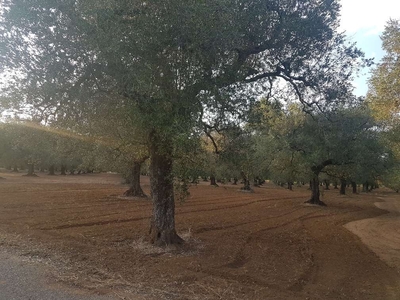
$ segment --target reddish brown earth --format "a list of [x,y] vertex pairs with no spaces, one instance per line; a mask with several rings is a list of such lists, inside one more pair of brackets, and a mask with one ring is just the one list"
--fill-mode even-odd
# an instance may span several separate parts
[[[324,191],[323,199],[328,207],[307,206],[303,204],[310,194],[304,186],[291,191],[268,184],[250,193],[239,192],[237,186],[223,185],[217,188],[203,183],[190,188],[191,196],[185,203],[177,203],[176,229],[187,242],[183,248],[154,248],[146,242],[152,203],[142,199],[128,199],[120,197],[126,189],[117,174],[101,174],[66,176],[50,176],[42,174],[34,178],[3,172],[0,184],[0,243],[2,247],[47,264],[56,280],[63,284],[88,288],[94,292],[107,293],[125,299],[400,299],[400,266],[388,264],[343,225],[353,221],[378,217],[388,213],[373,205],[384,197],[400,201],[400,196],[386,190],[379,190],[375,193],[355,195],[339,196],[337,190]],[[149,193],[148,178],[143,178],[144,192]]]

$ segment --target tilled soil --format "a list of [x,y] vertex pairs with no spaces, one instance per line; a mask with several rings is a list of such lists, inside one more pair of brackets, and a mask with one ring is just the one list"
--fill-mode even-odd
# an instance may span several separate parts
[[[120,197],[126,188],[117,174],[100,174],[65,176],[50,176],[42,174],[33,178],[11,173],[1,173],[5,180],[0,181],[0,244],[25,256],[42,261],[52,267],[53,275],[61,283],[84,287],[100,293],[114,293],[124,299],[400,299],[400,269],[383,261],[355,235],[343,226],[349,222],[377,217],[387,213],[374,205],[382,196],[400,200],[398,195],[385,190],[367,194],[339,196],[337,190],[324,191],[323,198],[328,207],[304,205],[310,193],[305,187],[295,187],[293,191],[267,184],[251,193],[243,193],[234,185],[209,186],[206,182],[190,187],[190,199],[176,205],[176,219],[177,231],[187,241],[183,247],[156,248],[148,244],[146,237],[149,227],[152,204],[149,200]],[[149,195],[149,178],[143,177],[143,190]]]

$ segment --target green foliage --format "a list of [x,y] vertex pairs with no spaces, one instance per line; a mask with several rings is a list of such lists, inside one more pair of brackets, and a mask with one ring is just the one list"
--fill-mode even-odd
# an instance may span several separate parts
[[398,137],[400,136],[400,20],[390,20],[386,26],[382,37],[383,49],[386,53],[382,60],[373,71],[369,84],[369,89],[367,97],[368,102],[374,113],[375,118],[379,121],[382,128],[385,132],[386,143],[390,146],[400,160],[400,141]]
[[400,110],[400,20],[390,20],[386,26],[382,37],[383,49],[386,53],[382,60],[373,71],[369,84],[368,100],[374,112],[377,119],[391,124],[400,122],[399,116]]
[[17,67],[26,74],[23,100],[35,107],[48,107],[57,108],[53,113],[59,118],[75,114],[81,114],[101,100],[94,95],[111,92],[124,97],[126,108],[138,111],[136,122],[149,131],[153,130],[170,139],[178,133],[185,133],[191,130],[201,116],[210,111],[217,111],[222,107],[227,111],[239,110],[247,105],[247,100],[238,92],[249,94],[247,87],[252,87],[253,93],[258,86],[263,89],[255,93],[262,93],[264,88],[286,89],[288,93],[295,94],[304,104],[315,102],[310,96],[318,93],[320,102],[337,100],[349,90],[348,80],[362,55],[356,48],[347,46],[343,36],[335,32],[338,24],[339,5],[337,1],[328,0],[318,1],[268,1],[262,0],[241,2],[229,0],[192,1],[170,0],[161,4],[157,1],[58,1],[34,0],[26,1],[14,0],[7,3],[10,7],[4,15],[6,28],[13,33],[7,40],[10,58],[14,54],[10,67]]
[[269,178],[277,182],[307,181],[325,171],[330,177],[350,179],[359,182],[374,181],[382,174],[389,163],[390,150],[382,142],[382,132],[377,129],[377,125],[366,105],[354,103],[353,105],[339,106],[332,110],[308,114],[304,113],[298,105],[291,104],[285,109],[276,107],[273,103],[265,102],[257,108],[258,122],[251,125],[258,134],[255,136],[261,146],[257,152],[265,155],[263,159],[260,155],[257,160],[259,164],[263,161],[268,163]]
[[394,165],[391,168],[387,169],[383,176],[381,177],[382,181],[383,184],[389,188],[390,188],[398,192],[400,191],[400,166],[398,163]]
[[24,166],[27,164],[31,164],[38,165],[45,162],[51,158],[50,150],[51,146],[50,134],[46,129],[38,127],[36,124],[28,122],[20,122],[16,123],[3,123],[1,129],[4,144],[2,146],[2,153],[0,158],[4,165],[15,166]]

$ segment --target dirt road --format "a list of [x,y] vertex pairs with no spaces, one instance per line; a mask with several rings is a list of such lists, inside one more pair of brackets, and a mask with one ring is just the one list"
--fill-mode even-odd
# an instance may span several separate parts
[[399,197],[394,197],[390,195],[382,195],[377,198],[382,201],[374,203],[380,209],[390,212],[373,218],[372,218],[351,222],[345,225],[346,228],[358,236],[359,236],[362,241],[383,260],[391,266],[397,268],[400,275],[400,201]]

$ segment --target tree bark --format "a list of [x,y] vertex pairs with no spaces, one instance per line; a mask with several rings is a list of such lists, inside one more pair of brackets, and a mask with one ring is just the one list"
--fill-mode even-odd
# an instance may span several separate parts
[[183,243],[183,240],[177,234],[175,228],[175,212],[174,191],[172,171],[172,166],[173,162],[172,157],[172,145],[167,141],[162,141],[154,134],[152,134],[150,140],[150,156],[151,160],[150,167],[150,173],[151,195],[153,202],[153,209],[150,230],[150,237],[151,243],[159,246]]
[[324,180],[325,186],[325,190],[329,190],[329,188],[330,182],[328,180]]
[[14,165],[13,170],[13,172],[18,172],[18,168],[17,165]]
[[241,172],[241,174],[243,181],[244,186],[240,189],[246,191],[251,191],[250,182],[250,181],[244,172]]
[[124,192],[124,196],[133,197],[143,197],[143,198],[147,197],[143,191],[140,184],[140,174],[142,161],[135,161],[133,164],[131,171],[131,184],[130,188],[126,191]]
[[310,182],[311,192],[311,196],[310,200],[306,201],[306,203],[314,204],[324,206],[326,206],[325,203],[320,200],[320,192],[319,187],[320,187],[318,175],[316,173],[313,178]]
[[356,182],[352,181],[351,183],[352,187],[352,192],[353,194],[357,194],[357,186]]
[[55,166],[54,165],[50,165],[49,170],[49,175],[55,175]]
[[211,175],[210,178],[210,185],[214,186],[218,186],[218,185],[216,181],[216,179],[214,175]]
[[239,178],[234,177],[233,179],[233,183],[231,184],[236,185],[237,185],[238,179]]
[[310,180],[311,195],[311,199],[305,202],[308,203],[315,204],[319,205],[326,206],[326,204],[320,200],[320,195],[319,186],[320,184],[319,179],[319,175],[320,173],[325,167],[334,163],[332,159],[324,160],[321,164],[312,166],[311,169],[314,175],[311,181]]
[[340,193],[341,195],[345,195],[346,193],[346,187],[347,183],[346,179],[340,179]]
[[61,171],[60,169],[61,174],[59,175],[66,175],[66,166],[63,164],[61,164]]
[[334,189],[338,189],[338,184],[336,180],[334,183]]
[[29,163],[28,165],[28,169],[27,176],[34,176],[34,165],[33,163]]
[[293,190],[293,183],[292,182],[288,182],[287,185],[289,190]]

